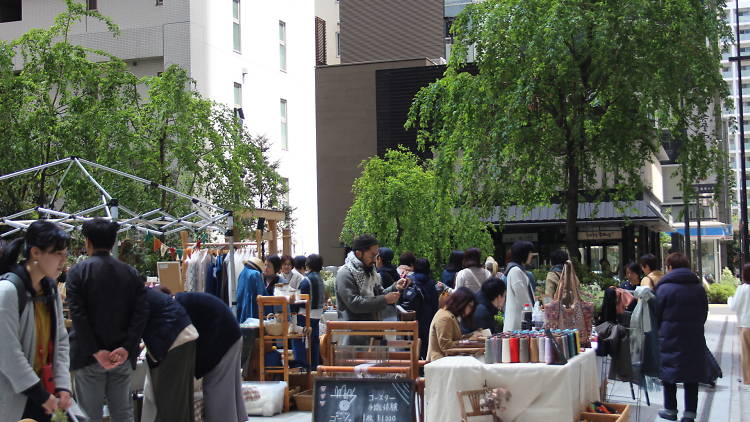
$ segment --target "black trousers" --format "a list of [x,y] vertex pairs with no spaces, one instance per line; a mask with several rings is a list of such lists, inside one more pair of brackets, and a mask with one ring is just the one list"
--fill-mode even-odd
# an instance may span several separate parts
[[[685,397],[685,411],[690,412],[697,412],[698,396],[698,383],[684,383]],[[663,385],[665,409],[677,411],[677,385],[673,383],[669,383],[665,381],[662,381]]]

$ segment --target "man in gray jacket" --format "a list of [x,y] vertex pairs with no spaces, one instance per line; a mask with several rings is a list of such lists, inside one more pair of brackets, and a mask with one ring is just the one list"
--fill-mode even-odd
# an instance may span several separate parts
[[[361,235],[354,240],[351,251],[347,256],[344,265],[338,270],[336,278],[336,292],[339,314],[343,320],[352,321],[381,321],[380,314],[390,305],[396,304],[400,297],[400,293],[408,284],[407,279],[401,279],[385,290],[381,284],[380,277],[375,268],[375,262],[378,255],[379,246],[377,239],[370,235]],[[366,344],[367,338],[355,338],[349,337],[344,340],[344,344]]]

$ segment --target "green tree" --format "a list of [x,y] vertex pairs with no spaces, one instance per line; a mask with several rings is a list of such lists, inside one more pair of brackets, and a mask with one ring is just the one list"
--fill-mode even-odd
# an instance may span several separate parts
[[354,202],[347,214],[341,236],[343,242],[349,244],[357,236],[365,233],[374,235],[383,246],[391,247],[398,254],[410,250],[418,256],[427,258],[435,269],[440,268],[446,261],[452,249],[464,249],[470,247],[478,247],[485,251],[491,251],[492,242],[487,225],[474,215],[461,211],[452,198],[441,196],[438,192],[437,176],[428,163],[420,163],[418,157],[404,149],[388,151],[384,158],[374,157],[362,162],[363,173],[353,184]]
[[[0,42],[0,135],[4,152],[0,157],[0,174],[15,171],[71,156],[77,156],[163,184],[229,209],[250,208],[261,205],[260,198],[264,196],[266,206],[274,206],[287,188],[276,171],[278,165],[267,158],[268,139],[251,135],[229,107],[201,97],[194,89],[194,83],[183,69],[172,65],[159,76],[138,78],[129,72],[125,62],[110,54],[71,43],[68,36],[71,27],[86,17],[102,20],[115,37],[119,31],[111,20],[71,0],[66,0],[68,10],[57,17],[49,29],[33,29],[13,42]],[[99,201],[99,195],[83,177],[69,177],[56,197],[56,183],[66,168],[58,166],[0,184],[0,214],[5,215],[38,205],[49,206],[54,200],[58,208],[71,212],[84,209]],[[93,173],[121,203],[134,210],[149,210],[159,207],[173,214],[180,214],[190,207],[190,202],[173,200],[162,191],[100,171]],[[144,87],[148,94],[139,95],[138,87]]]
[[[684,142],[680,160],[695,181],[711,163],[698,162],[716,147],[708,139],[708,109],[715,98],[725,98],[727,89],[719,73],[720,52],[709,41],[726,41],[728,32],[719,12],[724,3],[681,0],[611,2],[595,0],[489,0],[468,6],[453,24],[454,45],[444,77],[417,93],[406,127],[416,127],[421,146],[434,149],[439,180],[446,190],[463,197],[465,204],[485,216],[494,215],[502,221],[507,205],[540,206],[559,201],[565,213],[567,248],[577,256],[577,234],[578,204],[582,201],[613,201],[623,207],[645,189],[641,172],[661,146],[656,126],[681,137]],[[476,73],[466,71],[468,53],[474,52]]]

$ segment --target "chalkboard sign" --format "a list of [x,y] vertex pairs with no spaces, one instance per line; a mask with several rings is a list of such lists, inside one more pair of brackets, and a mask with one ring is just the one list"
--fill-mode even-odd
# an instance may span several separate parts
[[323,378],[315,380],[313,395],[313,422],[404,422],[414,420],[414,381],[406,379],[390,379]]

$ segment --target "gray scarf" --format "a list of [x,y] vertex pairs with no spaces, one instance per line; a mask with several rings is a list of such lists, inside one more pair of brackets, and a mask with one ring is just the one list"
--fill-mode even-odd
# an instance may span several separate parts
[[376,270],[375,272],[374,265],[371,271],[366,271],[365,267],[361,260],[356,257],[353,251],[346,256],[344,267],[345,266],[354,277],[356,282],[360,289],[360,296],[371,297],[375,296],[374,289],[375,285],[380,283],[379,276]]

